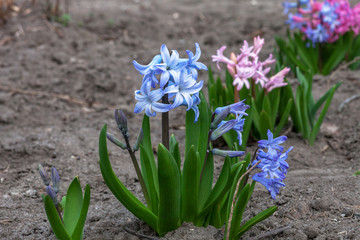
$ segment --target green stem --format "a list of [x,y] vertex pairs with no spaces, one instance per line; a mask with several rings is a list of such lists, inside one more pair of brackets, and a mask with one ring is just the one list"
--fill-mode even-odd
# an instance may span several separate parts
[[126,143],[127,149],[129,153],[133,164],[141,186],[147,205],[148,204],[150,203],[150,199],[142,174],[136,158],[134,151],[133,151],[129,142],[129,138],[127,134],[123,134],[124,138]]
[[[168,150],[169,148],[169,114],[168,112],[164,112],[163,114],[162,112],[162,143]],[[166,104],[170,103],[168,101],[168,94],[165,94],[162,98],[162,103]],[[165,85],[164,89],[166,87]]]
[[251,79],[251,94],[255,101],[256,99],[256,92],[255,89],[256,91],[255,87],[256,85],[255,84],[255,80],[253,79]]

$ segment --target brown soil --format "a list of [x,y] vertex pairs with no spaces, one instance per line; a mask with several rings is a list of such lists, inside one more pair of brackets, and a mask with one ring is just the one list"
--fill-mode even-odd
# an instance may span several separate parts
[[[117,133],[113,117],[114,108],[122,108],[129,120],[130,134],[135,135],[141,123],[142,115],[133,114],[135,102],[133,92],[141,86],[141,78],[132,65],[133,58],[144,64],[159,52],[161,44],[166,43],[169,49],[178,49],[182,55],[186,49],[194,50],[194,43],[198,41],[202,50],[202,63],[211,64],[211,57],[221,45],[227,45],[230,50],[237,51],[243,40],[250,40],[259,33],[267,40],[264,55],[273,51],[275,35],[285,35],[285,17],[282,12],[281,0],[212,1],[198,0],[175,1],[157,0],[124,0],[92,1],[78,0],[71,3],[70,10],[72,20],[68,28],[56,23],[51,24],[44,19],[43,8],[40,0],[35,7],[24,2],[23,9],[30,7],[33,12],[12,17],[0,30],[0,239],[55,239],[45,215],[40,194],[45,192],[36,167],[41,163],[46,167],[55,166],[61,177],[61,195],[65,194],[66,189],[73,177],[79,175],[83,185],[90,183],[92,192],[90,207],[84,233],[84,239],[138,239],[124,231],[124,227],[149,235],[155,235],[145,224],[139,221],[118,202],[103,182],[98,165],[98,136],[102,125],[109,122],[109,131]],[[360,71],[351,71],[344,69],[329,77],[315,76],[314,93],[316,99],[333,84],[341,80],[343,84],[336,93],[323,127],[314,146],[307,145],[298,134],[289,132],[287,146],[295,146],[289,157],[290,168],[286,181],[286,188],[282,189],[276,200],[272,200],[266,190],[260,184],[256,188],[246,213],[246,220],[270,205],[276,205],[280,208],[272,217],[256,226],[245,235],[243,239],[252,239],[269,231],[292,224],[292,228],[267,239],[360,239],[360,179],[351,175],[360,168],[360,159],[356,153],[359,149],[360,118],[360,98],[356,99],[345,106],[342,112],[338,112],[339,105],[346,99],[360,92]],[[126,153],[112,146],[109,150],[114,169],[119,177],[136,195],[141,196],[140,189],[130,160]],[[203,229],[186,224],[178,230],[167,235],[167,239],[221,239],[222,231],[213,228]],[[184,124],[184,108],[170,114],[172,130],[180,141],[184,141],[184,131],[177,126]],[[152,123],[154,145],[160,140],[160,118],[153,118]],[[201,73],[200,78],[207,80],[207,73]]]

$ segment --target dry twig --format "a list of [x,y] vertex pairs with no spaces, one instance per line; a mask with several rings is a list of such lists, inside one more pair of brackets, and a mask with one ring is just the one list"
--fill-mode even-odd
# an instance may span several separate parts
[[124,227],[124,230],[130,234],[134,235],[140,238],[143,238],[151,240],[161,240],[158,238],[154,237],[141,234],[134,231],[126,227]]
[[290,224],[284,227],[272,230],[268,232],[253,239],[254,240],[259,240],[267,237],[271,237],[281,233],[286,230],[292,228],[292,224]]
[[338,112],[342,112],[343,109],[345,105],[351,102],[352,101],[357,100],[355,99],[360,98],[360,94],[355,94],[357,95],[354,95],[346,99],[339,105]]

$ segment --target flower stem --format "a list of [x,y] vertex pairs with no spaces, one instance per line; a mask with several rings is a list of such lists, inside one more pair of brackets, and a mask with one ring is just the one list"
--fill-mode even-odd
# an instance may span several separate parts
[[255,101],[256,99],[256,93],[255,88],[256,84],[255,86],[255,80],[253,79],[251,79],[251,94]]
[[[169,114],[168,112],[164,112],[163,114],[162,112],[162,143],[168,150],[169,148]],[[168,101],[168,94],[165,94],[162,98],[162,103],[166,104],[170,103]]]
[[60,218],[63,224],[64,224],[62,216],[59,208],[58,204],[56,204],[55,207]]
[[[260,165],[261,160],[260,160],[250,168],[242,175],[238,181],[236,186],[235,191],[233,198],[231,207],[230,212],[228,223],[227,231],[226,235],[226,239],[229,240],[230,238],[231,223],[232,221],[234,208],[236,203],[237,196],[239,192],[240,188],[240,184],[244,177],[245,177],[247,183],[248,175],[259,163]],[[256,153],[259,148],[256,148],[255,153],[251,161],[252,163],[255,158],[256,156]],[[241,189],[242,191],[242,188]]]
[[150,202],[150,200],[148,192],[146,187],[145,182],[142,176],[141,171],[136,158],[134,151],[133,151],[129,142],[129,138],[127,134],[123,134],[124,138],[126,143],[127,149],[129,153],[133,164],[139,181],[145,198],[147,204],[151,203]]
[[234,88],[234,103],[240,102],[239,101],[239,92],[235,86]]

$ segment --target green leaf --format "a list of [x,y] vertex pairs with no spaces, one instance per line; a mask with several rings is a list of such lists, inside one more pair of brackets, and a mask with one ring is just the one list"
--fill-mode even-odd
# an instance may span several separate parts
[[[193,145],[197,148],[198,147],[200,131],[200,121],[194,122],[195,120],[195,115],[194,111],[190,110],[186,112],[186,119],[185,138],[185,156],[187,155],[192,145]],[[199,118],[202,114],[202,112],[200,112],[200,115]]]
[[[315,104],[312,108],[310,112],[311,116],[315,119],[316,114],[319,109],[321,106],[327,99],[330,94],[330,93],[332,90],[332,88],[330,88]],[[339,82],[337,83],[332,87],[336,86],[335,87],[335,91],[342,83],[343,82]]]
[[289,60],[293,62],[296,65],[303,71],[304,71],[304,72],[308,70],[308,67],[303,63],[299,60],[298,60],[296,56],[292,51],[290,47],[287,47],[286,53],[288,58],[289,58]]
[[142,121],[143,136],[143,140],[141,144],[144,149],[146,152],[149,159],[149,162],[151,166],[152,172],[152,174],[154,178],[154,185],[157,196],[159,193],[158,178],[156,168],[156,164],[153,151],[151,139],[150,119],[149,118],[146,114],[144,114],[143,123]]
[[230,235],[230,239],[231,239],[238,234],[237,233],[236,231],[239,227],[241,223],[243,213],[246,207],[248,201],[250,197],[249,198],[250,190],[250,184],[246,184],[244,188],[242,190],[239,195],[239,197],[234,207],[233,213],[233,217],[231,223]]
[[342,41],[339,41],[336,45],[335,49],[332,53],[327,61],[324,65],[322,72],[323,75],[327,75],[331,73],[334,68],[343,60],[347,52],[348,48],[348,43],[342,43]]
[[227,156],[218,179],[215,184],[215,185],[208,198],[205,205],[201,210],[200,214],[198,215],[203,215],[207,213],[218,201],[220,197],[222,197],[231,185],[228,184],[229,179],[231,174],[231,169],[230,160]]
[[188,155],[185,159],[183,169],[182,180],[181,185],[182,193],[181,191],[182,203],[181,211],[182,213],[182,220],[188,222],[193,222],[196,218],[198,214],[198,204],[199,182],[199,174],[200,160],[197,156],[194,145],[192,146],[189,151]]
[[294,35],[294,39],[296,43],[297,47],[297,51],[299,55],[301,60],[305,63],[307,67],[314,71],[317,69],[317,62],[314,62],[314,60],[312,57],[312,51],[316,50],[315,49],[311,47],[306,47],[306,45],[302,39],[303,38],[299,35]]
[[269,217],[277,210],[277,206],[273,206],[263,211],[252,218],[243,225],[236,231],[237,233],[235,237],[231,239],[238,239],[248,230],[253,226],[258,223],[264,220]]
[[[205,157],[208,145],[208,135],[210,127],[211,115],[211,113],[206,100],[202,92],[200,92],[199,96],[201,101],[198,105],[199,111],[200,113],[199,118],[197,123],[200,131],[199,130],[198,143],[194,144],[195,148],[199,153],[200,155],[200,159],[204,159]],[[186,127],[187,129],[187,124]]]
[[83,202],[83,196],[81,187],[78,176],[77,178],[76,176],[71,183],[68,189],[67,194],[66,204],[64,210],[64,214],[63,219],[65,227],[67,231],[71,236],[78,222],[78,220],[80,216],[81,211]]
[[261,125],[260,123],[261,131],[260,133],[261,139],[266,139],[267,137],[267,130],[270,129],[273,133],[274,129],[274,124],[273,126],[269,116],[267,112],[263,111],[260,113]]
[[82,238],[84,225],[86,220],[88,210],[90,201],[90,186],[88,185],[86,185],[85,190],[83,202],[81,210],[80,215],[75,228],[72,234],[72,240],[81,240]]
[[201,167],[203,168],[202,176],[200,176],[200,180],[199,195],[199,209],[203,208],[211,192],[212,188],[214,169],[214,165],[213,154],[209,151],[208,157],[205,163],[201,163]]
[[146,222],[149,226],[155,230],[157,229],[157,216],[153,213],[140,201],[127,189],[117,177],[113,171],[109,160],[107,148],[106,137],[106,133],[107,125],[104,125],[100,134],[99,140],[99,144],[100,166],[101,172],[105,182],[109,188],[118,200],[131,212],[138,218]]
[[320,114],[318,119],[315,124],[312,130],[310,137],[310,142],[309,140],[310,145],[314,145],[312,144],[314,143],[319,130],[320,130],[321,125],[325,116],[330,105],[334,94],[337,87],[336,88],[336,85],[332,87],[332,88],[325,104]]
[[179,147],[179,143],[176,140],[174,134],[172,134],[170,138],[170,152],[174,158],[178,166],[179,172],[181,172],[180,168],[181,166],[181,159]]
[[44,203],[46,214],[55,235],[58,239],[65,240],[72,240],[70,236],[66,230],[59,216],[55,206],[51,198],[47,195],[46,194]]
[[279,122],[276,127],[275,132],[275,136],[279,136],[280,133],[285,124],[287,123],[291,109],[293,104],[293,100],[290,98],[281,117]]
[[157,172],[156,174],[154,173],[158,170],[155,168],[154,170],[152,164],[149,162],[151,161],[146,151],[141,144],[140,149],[140,156],[142,175],[144,179],[145,183],[149,196],[150,200],[147,204],[150,210],[156,215],[158,211],[158,198],[159,198],[158,194],[159,194],[156,188],[157,183],[158,185]]
[[158,232],[160,236],[164,235],[168,232],[173,230],[179,227],[181,223],[180,216],[180,176],[177,165],[174,159],[171,154],[163,144],[159,144],[158,149],[158,166],[159,188],[159,203],[158,226]]

